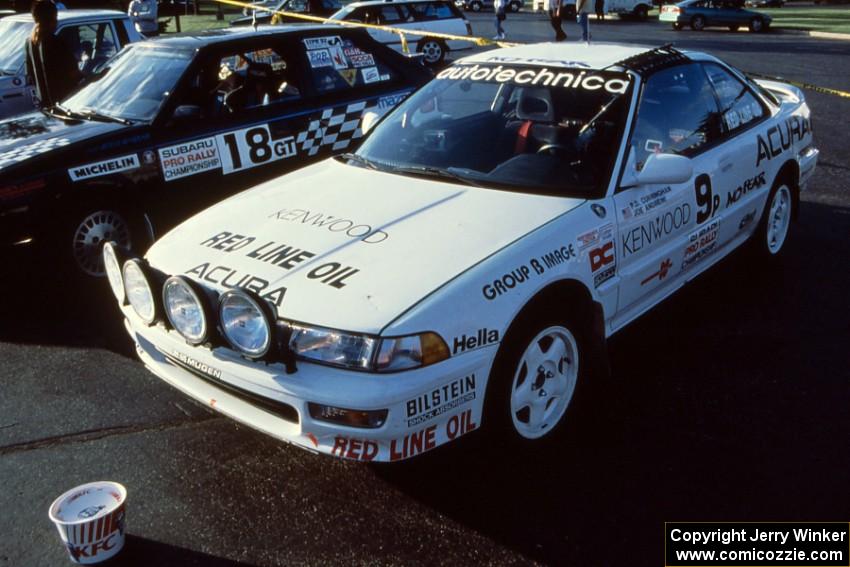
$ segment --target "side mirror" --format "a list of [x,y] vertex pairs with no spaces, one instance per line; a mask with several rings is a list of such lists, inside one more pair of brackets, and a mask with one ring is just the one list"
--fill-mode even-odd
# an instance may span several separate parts
[[373,111],[367,111],[363,115],[361,123],[361,130],[364,136],[374,127],[376,123],[380,120],[381,116],[377,113]]
[[184,122],[199,119],[201,115],[201,110],[199,106],[195,105],[179,105],[174,111],[172,118],[175,122]]
[[641,171],[637,173],[634,179],[636,185],[659,184],[679,184],[687,181],[693,176],[693,166],[692,161],[688,158],[683,156],[672,154],[652,154],[647,159]]

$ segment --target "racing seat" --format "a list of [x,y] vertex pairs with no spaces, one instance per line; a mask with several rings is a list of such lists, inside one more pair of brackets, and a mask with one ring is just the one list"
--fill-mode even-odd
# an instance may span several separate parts
[[553,124],[555,115],[554,106],[549,90],[545,88],[535,88],[523,88],[520,93],[517,105],[517,118],[523,122],[517,132],[517,136],[514,148],[514,155],[528,152],[535,152],[546,143],[555,143],[550,138],[556,137],[556,128]]

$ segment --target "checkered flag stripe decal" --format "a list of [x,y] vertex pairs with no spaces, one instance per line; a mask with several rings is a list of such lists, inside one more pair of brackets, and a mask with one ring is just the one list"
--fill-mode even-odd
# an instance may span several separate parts
[[302,152],[306,152],[310,156],[316,155],[322,147],[331,146],[332,151],[338,151],[346,148],[350,145],[351,141],[362,137],[362,132],[359,126],[361,118],[367,107],[367,101],[363,100],[343,106],[325,109],[318,120],[311,120],[306,131],[300,132],[296,139],[296,143]]
[[0,169],[15,163],[21,162],[35,156],[63,146],[70,144],[70,140],[65,138],[52,138],[44,140],[38,141],[6,152],[0,153]]

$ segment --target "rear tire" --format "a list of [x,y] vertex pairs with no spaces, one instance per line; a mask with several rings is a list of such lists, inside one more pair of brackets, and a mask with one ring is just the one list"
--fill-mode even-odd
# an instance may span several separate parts
[[763,19],[759,17],[755,17],[750,20],[749,25],[749,30],[754,33],[759,33],[764,31],[765,27]]
[[691,28],[695,31],[700,31],[704,29],[705,25],[705,18],[699,15],[695,15],[691,20],[690,24]]
[[633,13],[638,20],[644,21],[648,18],[649,8],[648,6],[641,4],[636,6]]
[[424,60],[427,66],[435,66],[441,64],[445,59],[448,48],[442,40],[427,37],[418,42],[417,51],[424,54]]
[[736,32],[739,30],[739,26],[735,25],[731,25],[727,28],[732,32]]
[[471,11],[476,12],[476,13],[481,11],[483,6],[481,2],[477,1],[472,1],[469,5]]
[[677,22],[672,24],[672,27],[674,31],[681,31],[683,28],[683,24]]
[[794,196],[796,189],[786,178],[779,178],[774,184],[768,197],[766,206],[758,227],[754,233],[752,242],[754,250],[759,257],[768,262],[774,261],[781,256],[786,247],[791,230],[795,204]]

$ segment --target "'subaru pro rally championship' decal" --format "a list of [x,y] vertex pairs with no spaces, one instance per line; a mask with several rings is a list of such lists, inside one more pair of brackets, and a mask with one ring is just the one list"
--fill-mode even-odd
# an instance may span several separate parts
[[224,175],[296,156],[297,152],[293,135],[273,141],[268,125],[259,125],[230,132],[212,137],[196,140],[159,149],[159,155],[165,180],[170,181],[212,170],[221,169]]

